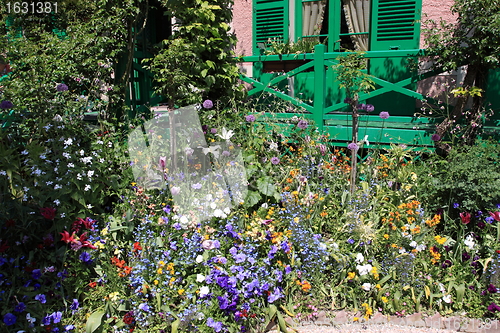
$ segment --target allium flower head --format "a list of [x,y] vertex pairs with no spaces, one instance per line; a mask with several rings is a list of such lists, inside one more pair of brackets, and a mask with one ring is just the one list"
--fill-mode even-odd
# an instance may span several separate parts
[[254,115],[247,115],[246,117],[245,115],[245,120],[248,122],[254,122],[256,119]]
[[58,84],[56,88],[57,91],[59,92],[66,91],[68,90],[68,86],[66,84],[62,83],[60,84]]
[[365,110],[368,112],[372,112],[376,109],[375,108],[374,106],[370,104],[366,104]]
[[351,143],[346,147],[350,150],[352,150],[356,151],[360,148],[359,147],[356,143],[353,142]]
[[386,120],[384,119],[388,119],[390,116],[390,114],[388,112],[384,111],[382,111],[379,115],[380,118]]
[[297,127],[299,127],[301,129],[306,129],[308,126],[308,122],[305,120],[300,120],[297,125]]
[[280,160],[278,157],[273,157],[270,159],[272,164],[276,165],[279,164]]
[[213,103],[212,101],[207,99],[207,101],[206,99],[203,103],[203,107],[207,109],[209,109],[213,107]]
[[0,109],[10,109],[14,107],[12,106],[14,106],[12,102],[7,100],[5,100],[0,103]]
[[431,140],[437,142],[435,141],[440,141],[441,139],[440,135],[436,134],[434,134],[431,136]]

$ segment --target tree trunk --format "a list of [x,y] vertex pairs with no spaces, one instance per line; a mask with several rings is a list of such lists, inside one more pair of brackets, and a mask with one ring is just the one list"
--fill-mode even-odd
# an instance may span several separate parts
[[[452,111],[451,115],[445,119],[438,125],[436,129],[436,133],[442,138],[459,119],[461,119],[464,114],[464,110],[468,100],[469,96],[465,95],[459,97],[455,106]],[[463,87],[467,89],[471,88],[476,80],[480,65],[468,65],[467,73],[464,79]],[[448,144],[438,143],[437,146],[447,152],[452,148]]]

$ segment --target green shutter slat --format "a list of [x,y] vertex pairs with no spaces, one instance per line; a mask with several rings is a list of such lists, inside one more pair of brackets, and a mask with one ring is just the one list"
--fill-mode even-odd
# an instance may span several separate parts
[[278,39],[288,40],[288,25],[289,21],[288,12],[288,0],[254,0],[253,20],[254,22],[253,26],[254,54],[259,54],[257,43],[266,43],[269,39],[280,38]]

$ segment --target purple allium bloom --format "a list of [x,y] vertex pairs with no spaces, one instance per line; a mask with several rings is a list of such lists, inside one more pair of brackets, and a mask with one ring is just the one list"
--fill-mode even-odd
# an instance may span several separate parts
[[212,135],[213,134],[217,133],[217,129],[216,128],[212,128],[211,131]]
[[496,311],[500,311],[500,306],[496,305],[498,304],[492,303],[488,306],[488,311],[494,312]]
[[300,120],[297,125],[297,127],[299,127],[301,129],[306,129],[308,126],[308,122],[305,120]]
[[247,115],[246,117],[245,115],[245,120],[248,122],[254,122],[256,119],[257,118],[253,115]]
[[35,296],[35,300],[37,300],[41,302],[39,303],[45,304],[46,302],[46,296],[43,294],[39,294]]
[[3,318],[3,322],[8,326],[14,325],[16,322],[17,318],[14,314],[10,313],[6,313]]
[[57,84],[56,90],[59,92],[66,91],[68,90],[68,86],[66,84],[62,83],[58,85]]
[[37,280],[41,278],[42,274],[42,273],[40,269],[34,269],[32,272],[32,278],[35,280]]
[[207,131],[208,127],[207,125],[202,125],[202,129],[205,133]]
[[207,109],[209,109],[213,107],[213,103],[212,101],[207,99],[207,101],[206,99],[203,103],[203,107]]
[[374,106],[370,104],[366,104],[366,111],[368,112],[372,112],[376,109],[375,108]]
[[431,136],[431,140],[437,142],[435,141],[440,141],[441,139],[440,135],[436,134],[434,134]]
[[15,306],[14,311],[19,313],[23,312],[26,308],[26,305],[22,302],[20,302]]
[[85,251],[80,254],[79,258],[82,262],[87,264],[92,262],[91,255],[87,252]]
[[5,100],[0,103],[0,109],[10,109],[14,107],[12,106],[14,106],[12,102],[7,100]]
[[366,109],[366,104],[358,104],[357,107],[358,111],[359,110],[365,111]]
[[388,112],[384,111],[380,113],[379,116],[381,119],[385,119],[384,120],[389,118],[390,116],[390,114]]
[[279,164],[280,160],[278,157],[273,157],[270,159],[272,164],[276,165]]
[[351,143],[346,147],[350,150],[352,150],[356,151],[360,148],[359,147],[356,143],[353,142]]

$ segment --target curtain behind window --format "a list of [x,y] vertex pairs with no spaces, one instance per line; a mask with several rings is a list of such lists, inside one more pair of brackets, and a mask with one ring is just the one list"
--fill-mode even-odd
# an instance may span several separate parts
[[[370,4],[370,0],[343,0],[345,15],[346,13],[346,18],[349,29],[349,33],[369,32]],[[352,35],[351,38],[353,40],[356,50],[363,51],[368,51],[368,34],[363,35]]]
[[[302,36],[319,35],[321,30],[326,2],[326,0],[320,1],[313,1],[303,2],[303,9]],[[318,38],[317,36],[313,38]]]

